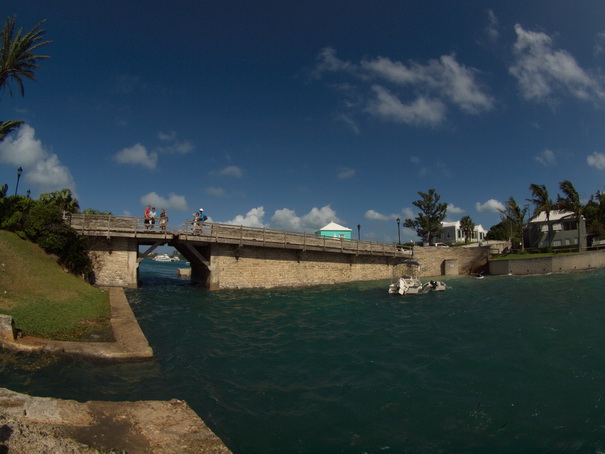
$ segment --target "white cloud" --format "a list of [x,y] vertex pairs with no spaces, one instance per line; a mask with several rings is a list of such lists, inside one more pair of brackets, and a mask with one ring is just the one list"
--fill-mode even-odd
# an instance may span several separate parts
[[219,171],[218,170],[218,175],[225,176],[231,176],[237,178],[241,178],[243,175],[244,171],[240,167],[232,165],[226,167]]
[[151,169],[155,169],[157,164],[158,154],[154,152],[149,153],[145,147],[142,144],[138,143],[131,147],[123,149],[114,156],[114,159],[121,164],[139,165]]
[[210,195],[217,197],[226,197],[226,193],[224,189],[220,187],[208,187],[203,191],[207,194]]
[[485,31],[489,41],[494,42],[498,40],[500,34],[499,31],[499,23],[498,19],[492,9],[487,10],[488,18],[488,24],[485,29]]
[[245,216],[241,215],[238,215],[233,219],[224,223],[228,224],[235,225],[240,225],[248,227],[256,227],[261,228],[267,226],[263,223],[264,213],[264,207],[261,206],[256,208],[251,209]]
[[336,216],[336,212],[328,205],[321,208],[314,207],[306,214],[301,217],[297,216],[295,211],[287,208],[276,210],[271,220],[271,227],[276,229],[303,232],[313,232],[333,221],[337,223],[343,222]]
[[68,188],[75,191],[75,183],[69,169],[61,163],[57,155],[45,149],[41,141],[35,138],[35,129],[25,123],[16,133],[16,137],[12,135],[7,136],[0,144],[0,163],[21,167],[24,171],[22,178],[33,185],[42,192]]
[[604,170],[605,168],[605,154],[603,153],[594,152],[593,154],[588,156],[587,158],[587,162],[590,166],[594,167],[599,170]]
[[461,208],[457,207],[453,204],[448,204],[447,207],[447,213],[450,214],[460,214],[465,212],[465,210]]
[[369,220],[373,220],[384,221],[397,219],[398,216],[393,214],[389,215],[385,215],[378,212],[374,210],[367,210],[364,214],[364,218]]
[[167,211],[171,210],[182,211],[187,211],[189,208],[185,197],[183,196],[172,193],[169,194],[168,198],[163,197],[154,192],[151,192],[141,197],[140,201],[144,206],[149,205],[156,207],[158,213],[161,208],[163,208]]
[[338,179],[345,180],[343,179],[348,179],[353,177],[356,175],[356,171],[354,169],[348,168],[341,168],[338,173],[337,175]]
[[605,54],[605,31],[601,32],[599,32],[596,36],[595,40],[595,44],[593,48],[593,51],[595,56],[599,56],[603,54]]
[[[334,49],[326,48],[320,54],[314,75],[318,78],[325,73],[345,73],[357,79],[361,85],[353,89],[364,90],[363,84],[368,84],[369,93],[366,98],[364,111],[387,120],[414,125],[435,125],[442,122],[446,115],[446,105],[450,104],[470,114],[476,114],[493,109],[494,100],[477,81],[478,70],[461,65],[454,55],[445,55],[435,60],[431,60],[426,64],[411,62],[407,64],[382,57],[361,60],[359,64],[350,63],[339,59]],[[376,82],[382,81],[391,85],[390,89]],[[349,94],[352,90],[351,84],[347,84]],[[349,105],[356,108],[360,102]]]
[[410,218],[414,218],[415,216],[412,210],[408,208],[403,208],[401,214],[391,214],[387,215],[383,214],[371,209],[366,211],[364,214],[364,218],[369,220],[382,221],[391,221],[395,220],[399,217],[402,221],[405,219]]
[[498,212],[505,209],[504,205],[500,202],[494,199],[490,199],[482,204],[476,201],[475,207],[478,212]]
[[543,150],[538,156],[535,157],[535,160],[545,166],[549,166],[555,164],[556,164],[556,156],[554,152],[548,149]]
[[165,153],[185,154],[193,151],[194,149],[193,145],[188,141],[182,141],[177,138],[175,130],[168,133],[159,132],[157,136],[160,141],[166,143],[166,145],[160,146],[158,150]]
[[368,103],[367,111],[378,117],[400,123],[415,125],[436,125],[442,122],[445,116],[445,105],[439,100],[418,96],[413,102],[406,104],[402,103],[398,97],[385,88],[375,84],[372,89],[375,94],[375,98]]
[[517,37],[513,50],[516,60],[514,64],[509,68],[509,72],[518,80],[522,94],[526,99],[538,101],[547,101],[557,93],[568,93],[578,99],[587,100],[604,97],[604,93],[596,79],[594,79],[580,67],[573,56],[565,50],[556,50],[552,48],[552,40],[546,33],[526,31],[517,23],[515,30]]

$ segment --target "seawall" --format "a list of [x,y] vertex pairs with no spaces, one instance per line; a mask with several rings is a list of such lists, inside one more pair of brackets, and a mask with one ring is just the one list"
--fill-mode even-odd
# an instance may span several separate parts
[[469,274],[474,266],[487,263],[489,247],[455,248],[419,247],[414,249],[414,255],[409,257],[394,257],[390,255],[364,255],[325,253],[324,252],[261,248],[248,246],[240,248],[229,245],[216,245],[212,250],[211,263],[214,282],[219,289],[293,287],[364,281],[388,280],[393,277],[393,267],[401,260],[415,260],[421,263],[420,274],[426,276]]
[[546,257],[528,258],[507,260],[503,259],[497,260],[493,260],[489,262],[489,273],[493,275],[523,275],[557,273],[567,273],[577,271],[586,271],[605,267],[605,251],[588,251],[578,254],[573,254],[557,255]]

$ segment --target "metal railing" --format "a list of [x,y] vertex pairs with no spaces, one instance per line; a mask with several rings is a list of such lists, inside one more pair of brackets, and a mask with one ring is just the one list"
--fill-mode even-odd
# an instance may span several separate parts
[[154,225],[146,224],[144,218],[123,216],[78,214],[65,214],[64,218],[66,223],[83,235],[132,236],[148,235],[167,236],[184,240],[234,244],[241,246],[248,245],[304,250],[317,250],[355,254],[384,255],[400,257],[409,257],[413,255],[413,251],[394,244],[321,236],[308,233],[301,233],[263,228],[248,227],[216,223],[196,223],[192,221],[186,221],[177,229],[171,229],[168,225],[166,230],[162,230],[158,219]]

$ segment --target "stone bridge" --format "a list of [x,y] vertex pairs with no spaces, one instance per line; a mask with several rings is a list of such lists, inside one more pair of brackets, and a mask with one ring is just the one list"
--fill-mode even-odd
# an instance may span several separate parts
[[[262,288],[313,285],[357,281],[391,279],[395,262],[412,257],[412,250],[385,243],[325,237],[311,234],[211,223],[196,225],[192,221],[186,222],[176,230],[169,227],[164,230],[157,223],[152,226],[144,223],[144,218],[107,215],[67,214],[64,220],[79,233],[88,238],[89,254],[93,263],[95,285],[104,286],[136,287],[138,283],[138,264],[158,247],[164,245],[172,246],[190,262],[192,281],[211,289],[240,288]],[[140,253],[140,246],[148,247]]]

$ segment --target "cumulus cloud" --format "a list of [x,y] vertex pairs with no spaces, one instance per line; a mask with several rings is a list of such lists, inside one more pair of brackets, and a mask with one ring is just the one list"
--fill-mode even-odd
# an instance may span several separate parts
[[123,149],[114,155],[114,160],[122,164],[127,164],[145,167],[149,169],[155,169],[157,164],[158,156],[158,152],[149,152],[144,145],[138,143],[131,147]]
[[261,228],[266,226],[263,222],[264,215],[265,213],[264,208],[265,207],[261,206],[256,208],[251,209],[246,215],[238,215],[233,219],[225,223],[227,224],[236,225],[240,225],[248,227],[254,227]]
[[68,188],[75,192],[75,183],[69,169],[61,163],[59,157],[45,148],[40,140],[35,138],[35,129],[25,123],[14,135],[7,136],[0,144],[0,163],[21,167],[24,169],[22,178],[43,192]]
[[171,192],[167,198],[159,195],[155,192],[151,192],[147,194],[142,196],[140,200],[142,205],[146,206],[148,204],[156,208],[158,211],[162,208],[167,209],[165,210],[187,211],[189,208],[185,197]]
[[276,229],[303,232],[313,232],[326,225],[331,222],[341,223],[342,222],[337,216],[335,211],[329,205],[319,208],[313,207],[306,215],[298,216],[295,211],[287,208],[276,210],[271,220],[271,227]]
[[414,218],[415,216],[412,210],[408,208],[403,208],[401,214],[390,214],[386,215],[372,209],[368,210],[364,213],[364,218],[369,220],[380,221],[390,221],[395,220],[398,218],[402,219],[410,218]]
[[556,164],[556,156],[554,152],[548,149],[545,149],[545,150],[535,157],[535,160],[545,166],[549,166],[555,164]]
[[578,99],[585,100],[591,100],[595,98],[603,98],[604,94],[597,79],[592,77],[580,67],[573,56],[567,51],[554,49],[552,40],[546,33],[527,31],[517,23],[515,30],[517,37],[513,50],[516,62],[509,68],[509,73],[517,79],[523,98],[540,102],[549,100],[557,95],[569,94]]
[[159,140],[164,144],[157,149],[161,152],[168,153],[182,154],[186,154],[193,151],[194,148],[191,142],[178,139],[175,131],[171,131],[170,133],[159,132],[157,136]]
[[478,212],[498,212],[505,209],[504,205],[500,202],[494,199],[490,199],[484,203],[476,202],[475,207]]
[[479,71],[459,63],[454,55],[443,55],[424,64],[415,62],[404,63],[384,57],[363,59],[358,63],[347,62],[337,58],[334,48],[325,48],[320,53],[314,74],[317,79],[328,73],[343,73],[359,84],[347,83],[348,91],[366,91],[365,95],[361,96],[362,102],[351,103],[353,107],[362,106],[362,110],[383,119],[412,125],[436,125],[445,120],[448,104],[470,114],[478,114],[492,109],[495,102],[478,81]]
[[460,214],[465,212],[465,210],[461,208],[457,207],[453,204],[448,204],[447,207],[447,213],[450,214]]
[[588,156],[587,158],[587,162],[590,166],[594,167],[599,170],[605,170],[605,153],[601,153],[595,152],[593,154]]

